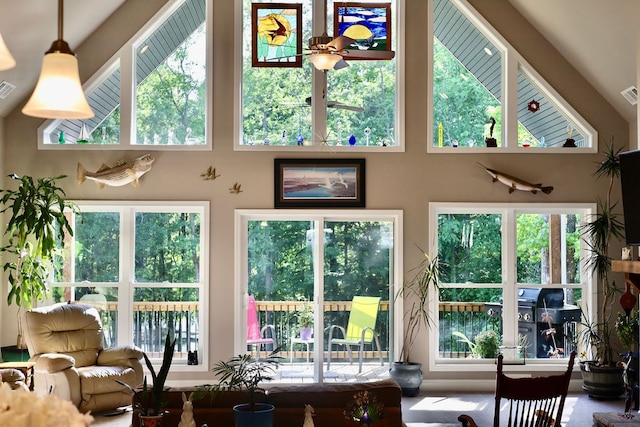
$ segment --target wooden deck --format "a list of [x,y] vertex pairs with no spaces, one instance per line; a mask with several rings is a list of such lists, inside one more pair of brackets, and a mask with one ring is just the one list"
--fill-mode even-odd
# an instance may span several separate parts
[[[359,366],[356,360],[353,364],[340,362],[336,363],[332,362],[330,370],[326,371],[326,362],[323,366],[324,370],[324,382],[367,382],[380,380],[389,378],[389,368],[388,364],[381,366],[379,361],[363,363],[362,372],[358,373]],[[314,368],[312,363],[290,363],[286,362],[281,364],[274,382],[285,383],[314,383]]]

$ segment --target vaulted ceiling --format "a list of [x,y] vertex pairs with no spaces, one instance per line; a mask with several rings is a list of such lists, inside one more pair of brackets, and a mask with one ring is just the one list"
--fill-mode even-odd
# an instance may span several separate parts
[[[619,92],[636,84],[636,60],[638,49],[637,18],[640,14],[640,3],[636,0],[618,0],[614,1],[592,0],[509,0],[592,84],[622,116],[632,123],[636,121],[636,107],[631,105]],[[31,93],[39,73],[43,55],[57,36],[57,2],[53,0],[0,0],[3,12],[0,16],[0,31],[17,62],[17,66],[10,70],[0,71],[0,82],[7,81],[17,87],[4,99],[0,99],[0,117],[4,117],[21,103]],[[65,0],[64,37],[73,50],[126,0]],[[409,3],[422,0],[405,0]]]

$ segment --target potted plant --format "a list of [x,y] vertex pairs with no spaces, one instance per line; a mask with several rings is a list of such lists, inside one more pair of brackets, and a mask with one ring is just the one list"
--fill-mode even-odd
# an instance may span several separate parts
[[21,318],[21,309],[31,309],[36,302],[44,300],[48,294],[47,282],[52,270],[52,261],[57,249],[58,242],[64,241],[65,232],[73,236],[73,231],[64,213],[65,208],[76,211],[76,205],[65,200],[66,195],[63,189],[56,185],[56,180],[67,177],[63,175],[51,178],[42,178],[35,180],[29,176],[19,176],[12,174],[8,177],[19,182],[18,188],[0,190],[2,207],[1,212],[7,212],[11,215],[7,223],[4,233],[7,237],[7,243],[0,250],[5,253],[6,261],[3,266],[4,271],[8,273],[10,287],[7,299],[8,306],[14,303],[18,306],[17,320],[18,326],[18,348],[25,348]]
[[312,303],[306,302],[303,306],[301,310],[296,313],[297,322],[300,329],[300,338],[304,340],[310,340],[313,334],[314,316]]
[[610,278],[611,264],[609,249],[613,240],[623,240],[624,227],[615,210],[617,203],[612,200],[612,192],[615,181],[620,175],[619,150],[611,142],[594,175],[598,178],[608,178],[608,187],[604,199],[598,202],[598,212],[582,227],[582,236],[588,246],[589,255],[587,261],[587,267],[596,276],[599,288],[600,302],[598,313],[599,319],[589,317],[587,312],[582,314],[581,329],[578,337],[584,348],[587,358],[579,363],[583,378],[583,390],[593,397],[610,398],[619,396],[625,391],[622,375],[622,367],[618,366],[617,354],[612,341],[614,331],[612,326],[613,306],[617,300],[615,296],[618,291],[615,282]]
[[396,298],[402,297],[405,303],[411,304],[404,310],[405,328],[402,347],[399,360],[393,363],[389,374],[401,387],[404,396],[417,396],[422,380],[421,363],[410,361],[410,351],[420,330],[424,327],[430,327],[431,323],[429,305],[433,297],[437,298],[440,286],[438,257],[432,257],[421,249],[424,258],[418,266],[413,269],[414,273],[413,277],[404,281],[402,286],[396,294]]
[[[141,426],[146,427],[159,427],[164,414],[163,409],[165,405],[165,399],[167,388],[165,384],[173,358],[176,341],[173,330],[170,328],[165,339],[162,363],[157,373],[146,353],[143,353],[146,365],[152,377],[152,382],[151,386],[148,385],[146,375],[143,382],[140,399],[134,403],[134,411],[138,412]],[[116,380],[120,384],[126,386],[133,394],[138,390],[126,383]]]
[[272,380],[281,361],[281,357],[277,356],[278,348],[264,359],[256,359],[249,353],[235,356],[227,361],[218,361],[211,371],[219,378],[219,382],[213,385],[204,385],[199,387],[195,398],[201,398],[204,393],[210,393],[213,400],[220,391],[235,390],[243,390],[247,392],[247,403],[233,406],[235,422],[237,427],[268,427],[272,425],[274,406],[269,403],[256,403],[256,395],[265,391],[259,384]]
[[464,333],[457,331],[453,331],[452,335],[459,337],[461,342],[465,343],[468,345],[473,357],[478,358],[493,358],[497,357],[500,351],[501,339],[499,335],[494,330],[489,330],[478,333],[472,342]]

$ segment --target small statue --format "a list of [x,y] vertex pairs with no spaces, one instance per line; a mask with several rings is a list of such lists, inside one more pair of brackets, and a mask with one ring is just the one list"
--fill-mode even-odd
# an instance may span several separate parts
[[182,392],[183,407],[183,411],[181,415],[181,419],[177,427],[197,427],[193,416],[193,404],[191,400],[192,395],[191,394],[188,400],[184,392]]
[[304,420],[303,427],[314,427],[313,419],[312,418],[315,414],[314,409],[311,405],[307,404],[305,404],[305,415]]

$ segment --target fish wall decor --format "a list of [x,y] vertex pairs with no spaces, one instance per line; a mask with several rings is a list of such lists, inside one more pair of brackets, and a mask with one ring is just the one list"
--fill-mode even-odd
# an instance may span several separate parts
[[523,180],[487,167],[478,162],[478,165],[485,169],[486,172],[493,178],[493,182],[498,181],[509,187],[509,193],[516,191],[514,190],[529,191],[535,195],[539,191],[549,195],[553,190],[553,186],[544,186],[541,184],[533,184]]
[[77,179],[79,186],[86,180],[91,180],[95,181],[101,190],[105,185],[117,187],[118,186],[123,186],[130,183],[135,187],[138,185],[139,178],[151,169],[154,159],[150,154],[145,154],[129,162],[121,160],[111,167],[104,164],[95,172],[88,172],[81,163],[78,163],[77,170]]

